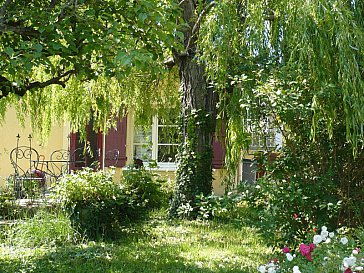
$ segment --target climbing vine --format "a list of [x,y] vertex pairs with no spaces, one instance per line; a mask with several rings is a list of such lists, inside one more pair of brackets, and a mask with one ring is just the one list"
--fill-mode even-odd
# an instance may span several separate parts
[[180,126],[181,132],[180,138],[181,138],[177,159],[178,168],[176,174],[178,183],[177,183],[172,205],[171,212],[179,214],[184,217],[193,218],[197,216],[195,208],[196,196],[201,194],[208,195],[212,189],[212,158],[213,154],[211,145],[212,141],[207,142],[201,146],[201,142],[200,137],[211,135],[214,129],[214,123],[210,114],[206,110],[200,109],[198,110],[193,110],[183,119],[181,118]]

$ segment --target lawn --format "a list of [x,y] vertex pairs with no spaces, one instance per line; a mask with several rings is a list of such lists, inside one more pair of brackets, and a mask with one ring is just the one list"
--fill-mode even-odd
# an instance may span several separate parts
[[270,249],[266,247],[256,229],[231,223],[224,223],[213,221],[170,221],[156,213],[147,221],[122,228],[117,240],[106,242],[96,242],[84,240],[76,244],[71,244],[47,246],[41,244],[34,247],[26,247],[16,244],[12,246],[11,242],[3,237],[0,246],[0,272],[10,273],[15,272],[88,272],[121,272],[125,273],[134,272],[255,272],[259,264],[265,263],[272,253]]

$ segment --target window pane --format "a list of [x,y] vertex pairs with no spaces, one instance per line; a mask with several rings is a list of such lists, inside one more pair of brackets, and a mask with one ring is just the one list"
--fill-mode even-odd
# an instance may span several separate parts
[[177,144],[178,142],[178,128],[175,126],[164,126],[162,127],[158,127],[158,143],[165,144],[169,144],[169,143],[173,144]]
[[135,127],[134,134],[134,143],[151,143],[152,137],[152,132],[151,128],[147,130],[143,130],[142,128]]
[[134,150],[133,154],[134,158],[143,160],[144,161],[149,161],[152,157],[152,152],[151,145],[134,145]]
[[253,183],[256,181],[256,168],[255,163],[248,159],[244,159],[243,161],[242,172],[242,181],[245,182],[252,184]]
[[158,162],[175,162],[175,158],[177,153],[177,145],[158,145]]

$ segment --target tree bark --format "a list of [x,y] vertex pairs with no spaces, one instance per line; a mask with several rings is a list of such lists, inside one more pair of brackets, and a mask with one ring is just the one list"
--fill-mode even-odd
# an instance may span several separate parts
[[195,15],[196,3],[193,1],[184,1],[181,6],[183,10],[184,21],[189,23],[190,27],[185,32],[185,54],[176,54],[175,58],[179,68],[179,73],[181,84],[181,135],[176,178],[176,188],[170,212],[171,217],[180,216],[185,216],[193,219],[196,215],[196,196],[202,194],[206,196],[212,193],[212,142],[213,132],[215,128],[215,119],[216,113],[215,109],[216,101],[216,96],[211,88],[208,88],[204,65],[198,62],[197,55],[198,48],[197,43],[197,33],[192,33],[192,30],[199,31],[195,24]]

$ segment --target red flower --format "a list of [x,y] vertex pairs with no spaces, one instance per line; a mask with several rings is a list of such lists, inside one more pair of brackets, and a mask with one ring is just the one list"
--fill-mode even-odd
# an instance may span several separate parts
[[299,248],[299,250],[303,256],[307,258],[308,261],[312,261],[311,253],[314,249],[314,245],[313,247],[310,245],[301,244]]
[[317,230],[316,226],[313,230],[314,234],[315,232],[316,234]]
[[285,253],[289,253],[290,251],[290,249],[286,246],[284,246],[282,250],[284,254]]
[[311,253],[312,251],[313,253],[313,251],[315,247],[316,246],[312,243],[310,244],[309,245]]
[[352,272],[351,268],[347,268],[344,272],[345,273],[352,273],[353,271]]
[[295,213],[294,212],[293,218],[296,219],[298,218],[298,215]]

